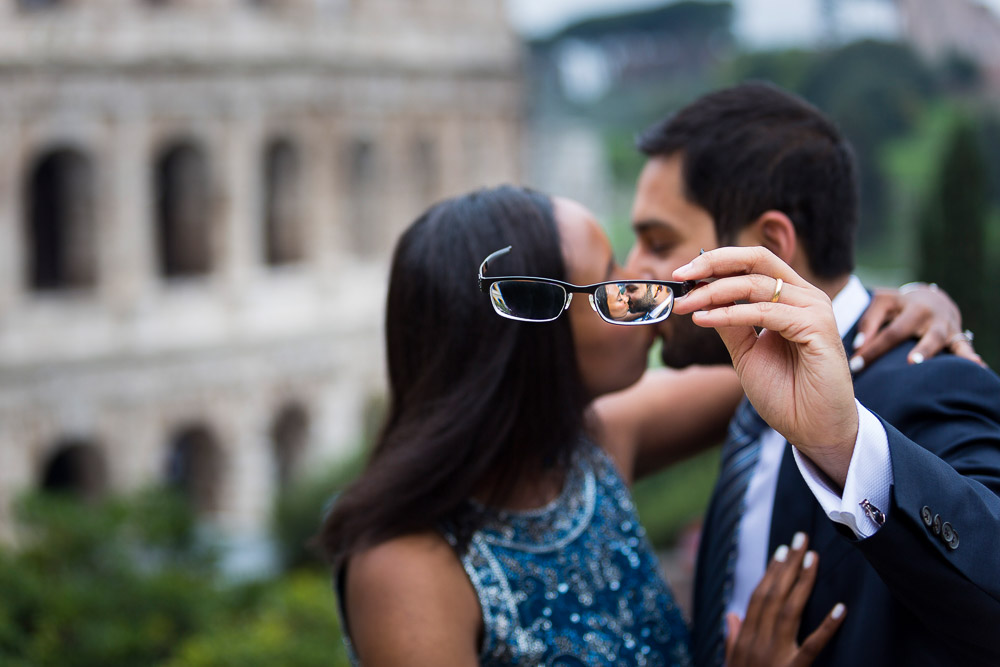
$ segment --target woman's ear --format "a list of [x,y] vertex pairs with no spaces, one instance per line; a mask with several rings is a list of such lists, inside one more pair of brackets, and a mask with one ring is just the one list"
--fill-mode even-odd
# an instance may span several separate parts
[[768,210],[759,216],[756,220],[741,231],[738,237],[738,244],[744,246],[759,245],[765,247],[789,265],[795,265],[795,256],[798,249],[796,230],[790,218],[785,214],[776,210]]

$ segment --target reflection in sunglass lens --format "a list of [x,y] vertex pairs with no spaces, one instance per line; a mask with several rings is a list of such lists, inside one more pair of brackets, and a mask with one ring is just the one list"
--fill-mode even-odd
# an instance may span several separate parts
[[664,320],[671,314],[674,296],[670,287],[654,283],[640,283],[631,282],[602,285],[596,289],[594,302],[598,312],[605,320],[618,324],[646,324],[659,322]]
[[490,297],[495,309],[499,314],[518,319],[533,321],[549,321],[559,316],[566,302],[566,292],[562,287],[550,283],[522,280],[504,280],[493,283],[489,288]]

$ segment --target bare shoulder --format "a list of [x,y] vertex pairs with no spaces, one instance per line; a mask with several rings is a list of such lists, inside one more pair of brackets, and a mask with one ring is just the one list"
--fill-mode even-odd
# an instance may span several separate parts
[[442,537],[433,532],[392,539],[352,556],[347,564],[344,604],[348,627],[356,650],[364,665],[443,664],[476,664],[478,640],[482,623],[478,599],[455,552]]

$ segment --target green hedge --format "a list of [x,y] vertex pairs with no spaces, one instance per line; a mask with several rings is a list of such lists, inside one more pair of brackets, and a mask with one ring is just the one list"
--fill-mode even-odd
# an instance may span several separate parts
[[0,664],[15,666],[58,665],[62,667],[160,665],[175,666],[346,665],[329,579],[322,571],[300,572],[269,581],[236,583],[223,581],[217,572],[214,553],[203,547],[193,518],[183,502],[166,492],[151,491],[90,506],[62,498],[35,496],[24,499],[17,512],[25,540],[19,549],[0,552]]

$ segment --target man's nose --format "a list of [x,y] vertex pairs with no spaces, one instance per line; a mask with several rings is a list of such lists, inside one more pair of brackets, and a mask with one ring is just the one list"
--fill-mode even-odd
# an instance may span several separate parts
[[655,279],[657,278],[653,265],[648,254],[642,251],[641,245],[637,243],[631,249],[626,258],[625,267],[628,277]]

